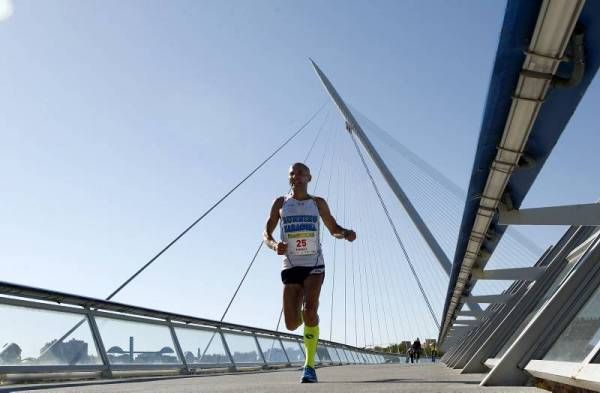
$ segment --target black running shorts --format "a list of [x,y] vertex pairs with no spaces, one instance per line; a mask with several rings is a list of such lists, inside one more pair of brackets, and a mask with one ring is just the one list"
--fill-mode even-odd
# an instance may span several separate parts
[[325,272],[324,265],[317,265],[319,266],[310,267],[298,266],[287,269],[281,271],[281,277],[283,284],[303,284],[305,279],[310,275],[315,274],[322,274],[324,280],[324,274]]

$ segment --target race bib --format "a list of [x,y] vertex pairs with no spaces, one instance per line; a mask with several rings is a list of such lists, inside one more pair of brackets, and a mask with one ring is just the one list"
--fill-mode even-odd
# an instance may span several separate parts
[[317,254],[318,246],[318,240],[316,236],[316,232],[300,232],[288,234],[288,255],[313,255]]

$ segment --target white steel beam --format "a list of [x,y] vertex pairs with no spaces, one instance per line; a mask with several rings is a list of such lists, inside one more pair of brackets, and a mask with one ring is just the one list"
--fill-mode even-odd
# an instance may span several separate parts
[[478,318],[484,315],[485,315],[485,311],[466,310],[462,310],[457,313],[457,317],[474,317]]
[[560,206],[536,208],[508,210],[499,209],[499,224],[504,225],[569,225],[592,226],[600,226],[600,204],[596,203],[587,204]]
[[473,304],[484,303],[505,303],[514,295],[509,293],[501,293],[503,294],[485,295],[471,296],[463,297],[463,301],[469,305]]
[[450,275],[452,265],[449,259],[399,184],[388,168],[384,161],[373,146],[368,138],[341,97],[328,79],[312,59],[310,60],[318,76],[334,103],[340,111],[348,126],[348,130],[354,133],[363,145],[384,178],[390,188],[400,202],[429,247],[440,265],[447,275]]
[[483,270],[479,268],[472,268],[472,278],[479,280],[516,280],[533,281],[539,278],[543,274],[546,269],[545,267],[527,267],[523,268],[511,268],[505,269]]
[[463,326],[474,327],[478,326],[482,324],[482,321],[478,319],[468,319],[470,320],[465,319],[461,320],[462,319],[457,319],[456,321],[455,319],[453,326]]

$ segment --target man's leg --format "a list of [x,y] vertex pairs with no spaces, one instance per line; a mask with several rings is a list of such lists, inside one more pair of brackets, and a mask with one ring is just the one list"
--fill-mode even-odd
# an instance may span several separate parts
[[306,358],[305,365],[314,369],[314,361],[319,335],[319,328],[318,326],[319,320],[317,312],[319,303],[320,290],[323,282],[324,274],[312,274],[307,277],[304,282],[304,309],[303,314],[305,326],[304,327],[304,341],[306,353]]
[[302,301],[304,295],[302,285],[298,284],[285,284],[283,294],[283,307],[285,322],[287,329],[292,331],[298,328],[302,323],[301,307]]

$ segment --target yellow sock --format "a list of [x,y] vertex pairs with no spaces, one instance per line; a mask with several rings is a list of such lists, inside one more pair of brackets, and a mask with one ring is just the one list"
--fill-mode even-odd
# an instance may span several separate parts
[[319,326],[310,327],[306,325],[304,327],[304,343],[306,355],[305,366],[314,367],[314,358],[316,353],[319,335]]

